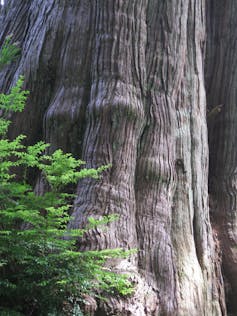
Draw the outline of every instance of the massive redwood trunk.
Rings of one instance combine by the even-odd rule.
[[[20,60],[3,72],[0,84],[6,91],[19,75],[24,73],[26,86],[31,92],[25,112],[16,116],[12,135],[23,132],[29,136],[29,143],[43,138],[52,144],[52,150],[59,147],[85,159],[89,167],[111,163],[113,167],[105,173],[100,181],[84,180],[78,183],[73,220],[70,225],[76,227],[83,225],[88,217],[116,213],[120,215],[119,221],[110,224],[106,231],[93,231],[81,241],[81,249],[97,249],[113,247],[138,248],[137,254],[128,259],[111,263],[114,270],[130,272],[136,283],[136,290],[133,296],[126,298],[111,297],[107,302],[99,302],[94,315],[173,316],[215,316],[226,315],[226,308],[221,268],[221,249],[224,249],[224,272],[231,287],[231,294],[236,293],[236,258],[233,251],[234,240],[231,239],[236,231],[235,182],[235,94],[235,73],[229,76],[234,51],[224,57],[225,49],[235,45],[232,7],[237,7],[233,1],[208,1],[207,9],[205,0],[88,0],[68,1],[64,0],[24,1],[10,0],[2,9],[0,20],[1,25],[0,42],[11,32],[22,48]],[[208,187],[208,149],[206,115],[206,95],[204,85],[204,70],[206,31],[209,31],[206,63],[208,94],[208,104],[228,103],[229,107],[218,126],[210,121],[211,180],[219,186],[217,191],[210,185],[212,197],[218,204],[213,216],[215,233],[214,238],[209,216]],[[226,39],[226,45],[221,48],[216,43],[217,37],[222,46],[222,35],[233,29]],[[218,10],[227,14],[227,18],[219,17]],[[218,159],[213,158],[214,151],[218,151]],[[214,16],[210,13],[214,6],[216,10]],[[221,81],[220,72],[225,79],[225,84]],[[208,25],[206,29],[206,10]]]

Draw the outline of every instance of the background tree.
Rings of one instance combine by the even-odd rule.
[[[236,48],[236,43],[237,37],[235,16],[237,12],[237,5],[236,1],[220,1],[216,2],[211,0],[207,2],[207,39],[206,80],[207,102],[209,109],[214,108],[219,105],[221,106],[219,113],[213,118],[208,119],[210,152],[210,165],[209,184],[210,198],[212,203],[210,208],[214,227],[219,239],[223,256],[223,272],[225,277],[227,301],[229,310],[234,316],[237,312],[237,303],[236,299],[237,295],[237,205],[236,201],[237,195],[236,179],[237,161],[236,149],[237,141],[236,81],[237,77],[235,67],[237,59]]]
[[[113,213],[120,214],[120,222],[109,224],[109,230],[90,233],[80,243],[81,249],[98,249],[110,247],[138,248],[138,254],[131,259],[114,263],[114,268],[127,271],[135,271],[138,284],[135,295],[122,300],[113,298],[104,303],[99,303],[96,315],[212,315],[226,315],[226,306],[221,268],[221,252],[224,248],[224,271],[231,287],[229,297],[235,291],[233,283],[236,278],[236,260],[234,256],[236,217],[235,199],[236,195],[234,176],[235,164],[235,121],[234,74],[230,76],[231,62],[235,53],[234,0],[223,1],[185,0],[152,0],[40,1],[22,1],[8,0],[1,13],[1,22],[0,42],[12,32],[14,41],[19,41],[21,48],[21,59],[3,72],[1,86],[6,91],[21,73],[25,75],[27,88],[32,92],[25,112],[14,117],[15,125],[11,132],[11,137],[22,132],[29,135],[29,144],[42,138],[51,143],[54,149],[59,147],[81,157],[91,167],[112,163],[112,167],[99,183],[87,178],[78,184],[72,227],[81,227],[89,215],[98,216]],[[204,84],[204,67],[206,38],[208,41],[205,74],[210,108],[226,102],[230,104],[224,111],[224,118],[217,126],[218,116],[209,119],[211,168],[210,185],[213,199],[218,205],[214,211],[215,235],[210,225],[208,198],[208,149],[206,115],[206,96]],[[219,191],[215,191],[211,185],[213,178],[219,186]],[[212,158],[218,148],[218,159]],[[237,311],[231,303],[232,313]],[[228,183],[229,174],[234,175]],[[228,79],[222,84],[223,76]],[[225,51],[230,48],[228,56]]]

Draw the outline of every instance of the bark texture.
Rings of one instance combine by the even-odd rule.
[[[106,231],[94,230],[80,242],[81,249],[96,249],[118,247],[138,249],[138,254],[126,260],[118,260],[111,264],[115,270],[129,272],[136,285],[135,295],[127,298],[112,297],[105,303],[94,304],[90,315],[176,316],[218,316],[226,314],[220,255],[222,247],[231,240],[228,232],[236,232],[234,165],[235,124],[233,107],[229,106],[225,116],[218,128],[223,135],[213,142],[212,153],[218,148],[220,155],[216,161],[211,161],[212,170],[222,169],[218,181],[223,184],[220,191],[216,191],[219,205],[215,218],[225,218],[224,226],[215,220],[217,235],[214,240],[209,217],[208,192],[208,147],[206,117],[206,97],[204,83],[204,61],[206,33],[206,6],[204,0],[86,0],[74,1],[58,0],[40,1],[36,0],[22,1],[11,0],[2,8],[0,39],[2,43],[7,34],[13,33],[14,40],[19,41],[22,49],[21,57],[15,65],[6,69],[0,79],[0,86],[6,91],[21,73],[25,75],[26,86],[31,92],[25,113],[15,116],[15,127],[11,135],[23,132],[29,136],[29,142],[34,142],[42,137],[52,144],[52,150],[59,147],[80,157],[93,167],[111,163],[112,167],[104,175],[100,181],[86,179],[78,183],[72,227],[79,227],[85,223],[88,216],[98,217],[115,212],[120,215],[119,221],[110,224]],[[222,102],[226,97],[225,91],[233,84],[233,94],[227,94],[234,106],[234,73],[230,81],[223,86],[217,86],[222,82],[209,80],[212,91],[207,95],[213,104]],[[230,259],[236,260],[231,243],[224,257],[225,268],[228,272]],[[216,22],[208,21],[208,27],[215,25],[210,41],[215,40],[216,29],[224,32],[218,22],[218,13]],[[219,71],[219,65],[211,60],[208,72],[211,76]],[[215,44],[208,44],[208,52],[214,55]],[[211,99],[216,90],[220,95],[219,99]],[[231,284],[232,290],[237,283],[236,279]],[[225,7],[233,19],[230,8]],[[233,131],[227,126],[230,121]],[[216,1],[209,1],[213,6]],[[223,0],[217,3],[228,3]]]

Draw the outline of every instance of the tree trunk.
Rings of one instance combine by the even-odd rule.
[[[114,270],[130,273],[136,285],[136,292],[129,298],[112,297],[106,302],[98,302],[96,310],[90,315],[179,316],[215,316],[226,315],[226,308],[221,268],[221,252],[223,251],[224,272],[231,289],[231,294],[236,295],[236,258],[234,254],[234,237],[236,232],[235,181],[235,118],[234,71],[229,75],[234,53],[235,40],[233,7],[237,7],[233,1],[208,1],[207,9],[204,0],[85,0],[75,1],[57,0],[41,1],[33,0],[23,1],[9,0],[1,10],[0,43],[10,32],[21,45],[21,57],[15,64],[5,70],[0,79],[0,86],[6,91],[20,74],[24,74],[27,89],[31,92],[25,112],[15,116],[12,136],[22,132],[28,135],[29,144],[42,138],[51,143],[51,151],[59,147],[80,157],[93,167],[111,163],[112,167],[105,173],[100,181],[88,179],[79,182],[71,227],[81,227],[89,216],[99,217],[106,214],[117,213],[120,220],[108,225],[108,230],[96,230],[87,234],[80,244],[81,249],[97,249],[117,247],[128,249],[137,248],[137,254],[128,259],[111,262]],[[206,66],[208,94],[208,104],[228,103],[221,120],[208,119],[210,130],[210,158],[211,168],[210,187],[212,200],[217,201],[217,208],[213,211],[214,235],[210,224],[208,194],[208,148],[206,114],[206,94],[204,84],[204,68],[206,35],[208,35]],[[226,13],[225,19],[218,15],[224,8]],[[230,54],[223,59],[225,51],[230,47]],[[221,85],[220,72],[225,79],[225,84]],[[225,44],[222,37],[229,31]],[[209,12],[215,7],[214,16]],[[218,159],[212,156],[218,152]]]
[[[217,232],[221,245],[223,257],[223,271],[225,279],[227,302],[229,308],[229,312],[237,315],[237,215],[237,150],[236,152],[237,141],[236,137],[237,133],[236,89],[237,75],[236,71],[237,53],[237,38],[236,25],[237,3],[233,0],[211,1],[208,4],[207,32],[208,36],[207,44],[206,75],[207,100],[210,111],[220,105],[219,112],[208,120],[209,130],[210,156],[210,170],[209,189],[212,202],[211,212],[213,220],[213,224]]]

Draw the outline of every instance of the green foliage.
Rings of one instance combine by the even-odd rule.
[[[37,166],[44,172],[45,176],[52,188],[59,190],[61,187],[66,185],[70,183],[76,183],[80,179],[87,177],[98,179],[102,171],[106,170],[109,166],[103,166],[97,169],[86,169],[76,170],[82,165],[86,163],[82,161],[77,159],[76,159],[69,153],[65,154],[59,149],[54,152],[51,156],[44,156],[43,161],[48,161],[43,163]]]
[[[17,43],[11,44],[11,40],[12,36],[10,34],[6,39],[0,51],[0,71],[6,65],[15,60],[20,52],[20,50],[17,45]]]
[[[7,315],[50,315],[50,313],[57,315],[63,314],[65,302],[83,300],[83,294],[97,295],[98,291],[110,292],[122,295],[127,295],[133,292],[132,286],[125,275],[116,274],[105,268],[107,259],[115,257],[123,257],[129,254],[121,249],[81,252],[77,251],[76,242],[85,232],[99,225],[105,225],[116,219],[117,215],[110,215],[98,220],[90,217],[87,228],[70,230],[66,227],[70,219],[69,213],[70,207],[69,201],[73,199],[73,195],[64,192],[64,187],[71,183],[75,183],[80,179],[86,177],[99,178],[101,174],[108,166],[104,166],[97,169],[81,169],[85,162],[74,158],[71,154],[64,154],[61,150],[57,150],[51,155],[45,155],[45,150],[49,145],[43,142],[39,142],[32,146],[23,145],[24,135],[20,135],[11,141],[7,137],[7,132],[11,122],[2,118],[0,122],[0,257],[0,315]],[[8,95],[0,94],[0,108],[4,111],[22,111],[28,92],[21,90],[24,78],[20,77],[15,87],[13,87]],[[18,168],[25,170],[32,168],[37,168],[50,186],[50,191],[41,196],[36,195],[33,188],[27,181],[25,176],[22,182],[17,181],[14,172]],[[6,62],[8,56],[6,52],[2,51],[0,57]]]
[[[21,89],[23,84],[23,76],[20,76],[15,86],[12,87],[11,92],[7,95],[2,93],[1,95],[0,93],[0,108],[6,111],[10,111],[19,112],[23,111],[25,104],[26,99],[29,92]]]

